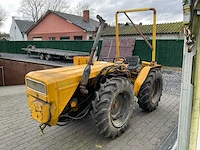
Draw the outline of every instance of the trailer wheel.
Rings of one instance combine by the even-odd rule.
[[[46,54],[45,56],[45,60],[50,60],[52,58],[50,54]]]
[[[146,111],[150,111],[150,112],[155,110],[158,105],[160,98],[162,94],[163,84],[162,74],[161,74],[160,70],[156,69],[151,69],[146,79],[140,89],[140,90],[138,94],[138,101],[139,107]]]
[[[44,54],[42,53],[39,54],[40,59],[44,59]]]
[[[130,119],[133,112],[135,100],[134,102],[134,95],[133,86],[131,82],[126,78],[122,77],[113,77],[105,82],[105,83],[101,85],[101,87],[97,93],[96,91],[96,97],[94,101],[92,101],[93,111],[92,109],[91,114],[95,122],[96,126],[99,131],[99,133],[104,135],[106,137],[110,137],[114,139],[114,138],[122,133],[127,129],[128,123]]]

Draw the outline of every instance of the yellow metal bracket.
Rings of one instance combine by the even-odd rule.
[[[134,88],[135,96],[137,96],[141,87],[145,80],[151,68],[151,66],[147,66],[143,68],[140,73],[136,79],[134,84]]]
[[[115,33],[116,31],[116,57],[119,57],[120,56],[119,43],[119,34],[118,19],[118,14],[120,13],[124,13],[126,16],[131,22],[136,29],[141,35],[144,39],[148,45],[152,50],[152,61],[155,62],[156,46],[156,10],[153,8],[141,8],[139,9],[135,9],[125,10],[117,11],[115,15],[116,28]],[[130,18],[131,17],[128,17],[127,13],[132,12],[140,12],[142,11],[153,11],[153,30],[152,41],[152,45],[150,44],[144,36],[135,25]]]

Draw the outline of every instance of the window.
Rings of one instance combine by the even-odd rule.
[[[61,39],[59,40],[70,40],[70,37],[68,36],[64,36],[59,38]]]
[[[33,37],[33,41],[42,41],[42,37]]]
[[[91,36],[89,36],[89,40],[93,40],[93,37]]]
[[[74,40],[82,40],[82,36],[74,36]]]
[[[55,37],[49,37],[49,40],[53,41],[54,39],[55,41]]]

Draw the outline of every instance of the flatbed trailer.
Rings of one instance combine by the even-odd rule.
[[[53,58],[54,57],[61,58],[61,57],[68,60],[72,60],[74,58],[72,57],[79,56],[89,56],[89,53],[87,52],[74,51],[68,50],[55,49],[49,48],[36,48],[33,46],[31,46],[27,48],[22,48],[23,51],[27,52],[27,55],[28,53],[30,57],[30,54],[39,54],[37,55],[41,58],[39,59],[44,59],[49,60]]]

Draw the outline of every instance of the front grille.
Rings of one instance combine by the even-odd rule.
[[[47,94],[46,91],[46,87],[44,83],[38,81],[28,78],[26,80],[27,87],[35,91],[46,95]]]

